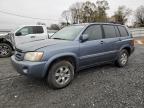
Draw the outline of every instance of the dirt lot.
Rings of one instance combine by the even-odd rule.
[[[144,37],[139,37],[135,38],[135,44],[143,45],[144,43]]]
[[[92,107],[99,108],[144,108],[144,45],[137,45],[135,52],[130,58],[129,63],[126,67],[122,68],[118,68],[112,65],[107,65],[96,67],[81,71],[78,75],[74,80],[72,84],[66,88],[59,90],[51,90],[43,80],[39,80],[29,79],[24,76],[19,75],[12,67],[10,62],[10,58],[4,59],[0,58],[0,108],[57,108],[94,108]]]

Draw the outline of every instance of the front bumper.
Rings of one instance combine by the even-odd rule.
[[[14,67],[17,71],[19,73],[23,75],[25,75],[29,77],[42,78],[46,75],[45,74],[44,68],[46,64],[46,62],[37,62],[23,61],[17,61],[15,58],[15,56],[12,56],[11,59],[12,63]]]
[[[135,47],[131,47],[131,51],[130,54],[133,54],[135,50]]]

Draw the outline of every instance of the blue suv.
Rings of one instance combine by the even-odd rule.
[[[74,75],[77,71],[90,67],[104,63],[108,62],[112,62],[116,64],[116,65],[120,67],[124,67],[127,64],[129,56],[133,53],[134,49],[134,41],[130,33],[126,27],[122,25],[118,24],[104,23],[94,23],[92,24],[78,24],[69,26],[62,29],[53,35],[50,39],[32,42],[17,46],[16,49],[15,53],[11,58],[13,65],[18,72],[29,77],[43,78],[47,78],[46,79],[49,85],[53,88],[57,89],[65,87],[70,84],[74,77]]]

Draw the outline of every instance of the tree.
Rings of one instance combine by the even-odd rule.
[[[135,21],[136,25],[137,25],[141,27],[144,27],[144,6],[139,6],[141,7],[138,7],[135,13],[136,23]]]
[[[97,17],[98,22],[106,22],[107,21],[107,17],[106,10],[110,9],[109,8],[109,5],[107,1],[105,0],[99,0],[95,3],[97,4],[98,14],[98,19]]]
[[[81,14],[81,9],[82,3],[80,2],[78,2],[76,3],[69,7],[71,8],[68,10],[70,10],[71,20],[73,24],[79,23],[80,21],[79,22]]]
[[[70,25],[70,23],[60,22],[60,29],[65,27],[66,26]]]
[[[50,27],[47,28],[50,30],[60,30],[60,29],[59,25],[55,24],[51,24]]]
[[[127,21],[129,16],[130,15],[132,11],[128,8],[127,8],[124,6],[119,6],[116,12],[115,11],[113,18],[114,16],[115,22],[116,22],[124,25]]]
[[[85,23],[88,22],[95,22],[95,18],[97,10],[96,9],[96,5],[94,3],[87,1],[88,2],[84,2],[82,5],[81,10],[81,15],[80,19],[81,17],[81,22]]]
[[[41,22],[37,22],[37,25],[47,25],[45,23]]]
[[[78,2],[74,4],[70,7],[71,18],[73,23],[84,23],[88,22],[86,23],[91,22],[105,22],[107,21],[107,17],[106,10],[110,9],[109,8],[108,2],[105,0],[99,0],[95,3],[89,1],[83,2]]]
[[[63,11],[61,16],[66,20],[67,26],[69,24],[70,16],[70,11],[68,10],[64,10],[66,11]]]

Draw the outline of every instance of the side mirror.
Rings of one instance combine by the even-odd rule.
[[[15,35],[17,36],[21,36],[23,34],[21,32],[17,32]]]
[[[84,42],[88,40],[88,34],[83,34],[80,38],[81,42]]]

